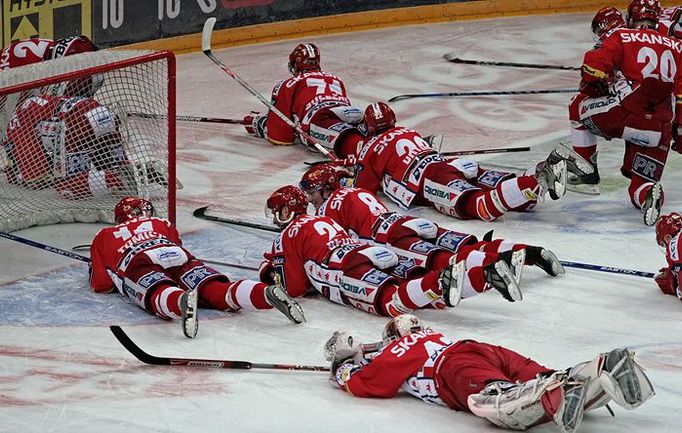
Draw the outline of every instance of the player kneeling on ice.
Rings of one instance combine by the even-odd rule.
[[[663,293],[677,297],[682,301],[682,289],[680,288],[682,267],[682,244],[680,241],[680,233],[682,233],[682,216],[674,211],[673,213],[662,215],[656,224],[656,239],[658,244],[665,248],[666,255],[666,259],[668,266],[661,268],[655,278],[656,282]]]
[[[348,158],[357,164],[357,174],[354,186],[364,188],[375,193],[380,190],[398,205],[405,209],[412,205],[431,205],[444,214],[463,219],[477,219],[492,221],[509,211],[528,211],[548,192],[555,201],[565,194],[567,170],[566,160],[583,159],[566,147],[561,146],[554,150],[548,159],[532,167],[522,176],[481,168],[475,161],[459,158],[446,158],[431,147],[416,130],[397,126],[395,113],[385,102],[370,104],[365,110],[364,119],[367,135],[364,141],[345,140],[334,148],[337,155]],[[589,167],[589,163],[584,160],[584,165]]]
[[[349,135],[359,135],[355,126],[362,121],[362,110],[351,105],[343,81],[338,76],[321,71],[319,49],[312,43],[298,44],[289,56],[289,70],[293,76],[276,84],[272,92],[272,104],[287,117],[301,126],[303,130],[325,147],[331,149],[339,137]],[[273,112],[263,114],[253,113],[244,118],[244,124],[248,133],[268,140],[275,145],[293,145],[296,138],[296,132]],[[310,145],[306,140],[302,139],[303,144]]]
[[[409,313],[391,319],[384,329],[382,343],[363,345],[346,332],[336,331],[324,347],[325,358],[332,363],[331,380],[355,397],[369,397],[392,398],[402,389],[427,403],[445,406],[455,410],[470,412],[501,427],[514,430],[524,430],[540,424],[552,421],[565,433],[578,431],[584,412],[605,406],[611,401],[627,409],[635,409],[655,394],[653,388],[642,368],[634,360],[634,354],[626,348],[618,348],[564,370],[547,368],[524,356],[501,346],[469,340],[452,341],[439,332],[423,326],[418,318]],[[378,352],[370,352],[377,346],[381,347]]]
[[[425,269],[431,271],[442,269],[455,257],[456,261],[465,261],[466,272],[463,284],[462,298],[467,298],[494,287],[509,301],[521,300],[521,292],[518,287],[525,254],[526,264],[539,266],[553,277],[564,273],[563,267],[552,252],[541,247],[515,243],[501,239],[478,241],[476,237],[470,234],[445,229],[430,221],[389,211],[379,198],[366,189],[345,187],[341,184],[352,183],[353,172],[335,162],[312,166],[302,177],[300,185],[310,203],[314,205],[317,215],[328,216],[338,223],[352,236],[366,242],[385,246],[397,254],[402,265],[399,269],[411,276]]]
[[[99,230],[92,243],[91,252],[90,285],[96,293],[107,293],[116,290],[143,309],[164,319],[182,319],[184,334],[192,339],[198,330],[197,306],[227,311],[248,310],[266,310],[275,307],[295,323],[303,323],[305,319],[301,308],[281,287],[248,280],[230,281],[226,276],[207,266],[182,247],[178,232],[168,220],[154,217],[152,204],[144,198],[128,197],[121,200],[115,207],[116,226]]]
[[[464,261],[452,262],[437,270],[428,272],[419,278],[403,279],[393,276],[400,273],[393,268],[400,266],[397,255],[384,247],[367,245],[348,235],[345,230],[329,217],[306,215],[307,202],[304,193],[295,186],[287,185],[273,192],[267,201],[267,210],[271,213],[274,223],[283,229],[273,242],[271,251],[264,255],[266,260],[261,266],[261,281],[268,283],[280,282],[292,298],[302,296],[313,288],[332,302],[347,305],[381,316],[393,316],[419,308],[430,308],[432,302],[442,298],[447,306],[454,307],[459,303],[464,277]]]

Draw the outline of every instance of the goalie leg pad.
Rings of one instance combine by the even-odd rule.
[[[650,381],[644,372],[643,368],[634,361],[634,353],[630,352],[627,348],[620,348],[610,351],[605,357],[603,370],[599,376],[599,380],[605,392],[619,405],[627,409],[633,409],[638,407],[655,394],[654,389]]]

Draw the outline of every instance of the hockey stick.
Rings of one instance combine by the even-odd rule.
[[[540,94],[545,94],[578,93],[578,89],[550,89],[548,90],[518,90],[496,91],[484,91],[462,92],[454,92],[415,94],[408,94],[398,95],[388,99],[388,102],[393,102],[406,99],[417,98],[435,98],[458,97],[471,97],[494,96],[517,95]]]
[[[221,265],[227,267],[255,271],[259,271],[258,268],[245,265],[224,262],[210,259],[198,258],[199,261],[210,264]],[[90,244],[83,244],[72,247],[72,250],[77,251],[83,251],[90,250]]]
[[[508,67],[527,68],[540,69],[563,70],[579,71],[582,68],[577,67],[558,65],[523,63],[509,62],[487,61],[464,59],[459,58],[454,53],[450,53],[443,56],[447,61],[460,64],[478,65],[485,66],[499,66]]]
[[[298,125],[290,119],[279,110],[267,99],[261,94],[242,79],[241,77],[231,70],[212,53],[211,48],[211,37],[214,26],[216,22],[216,18],[210,16],[205,23],[202,32],[202,49],[204,54],[227,74],[234,79],[245,89],[266,106],[289,126],[298,132],[298,134],[311,144],[321,153],[331,160],[337,160],[336,157],[308,134]]]
[[[242,125],[244,124],[243,120],[239,119],[213,118],[208,117],[188,116],[177,115],[175,119],[179,121],[198,122],[210,123],[231,124],[237,124]],[[127,115],[131,117],[136,117],[148,119],[165,119],[168,117],[165,115],[153,114],[149,113],[133,112]]]
[[[597,271],[611,273],[636,276],[647,278],[653,278],[655,274],[648,272],[636,270],[606,266],[591,264],[576,262],[559,260],[563,266],[568,267],[580,269]]]
[[[28,239],[24,238],[4,232],[0,232],[0,237],[1,237],[18,242],[34,247],[42,249],[49,252],[67,257],[84,262],[88,263],[91,261],[90,258],[55,247],[44,244]]]
[[[530,147],[517,147],[513,148],[507,148],[487,149],[475,150],[453,151],[440,152],[441,155],[446,156],[462,156],[466,155],[487,154],[500,153],[517,152],[521,152],[530,151]],[[310,162],[308,161],[304,162],[305,165],[310,166],[315,166],[321,164],[329,162],[324,160],[322,161],[314,161]]]
[[[110,326],[111,331],[119,342],[134,356],[143,363],[152,365],[181,366],[207,368],[234,369],[248,370],[255,369],[264,369],[287,370],[320,372],[329,373],[329,367],[325,366],[299,365],[283,364],[253,363],[245,361],[223,360],[159,357],[151,355],[144,351],[132,341],[128,335],[118,326]]]
[[[229,224],[242,226],[256,229],[278,233],[282,232],[278,228],[271,226],[255,223],[254,223],[215,216],[205,214],[209,206],[205,206],[195,210],[192,215],[197,218]]]

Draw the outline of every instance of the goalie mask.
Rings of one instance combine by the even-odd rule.
[[[145,199],[137,197],[127,197],[120,200],[114,209],[115,221],[118,224],[123,223],[135,218],[150,217],[154,215],[154,209],[152,203]]]
[[[599,10],[592,20],[591,28],[594,35],[599,37],[616,28],[625,27],[625,21],[619,10],[612,6],[607,6]]]
[[[284,227],[290,223],[297,215],[306,213],[307,207],[307,202],[305,194],[298,187],[291,185],[287,185],[274,191],[266,201],[266,217],[270,214],[272,216],[274,224],[280,227]]]
[[[416,332],[423,331],[424,328],[419,318],[411,314],[402,314],[391,319],[384,328],[382,335],[383,343],[386,345],[401,338]]]
[[[395,114],[388,104],[381,102],[376,102],[378,103],[371,104],[365,109],[364,116],[364,123],[367,130],[367,134],[370,136],[374,136],[394,127],[396,123],[396,118]]]
[[[643,21],[649,21],[652,23],[647,26],[638,25],[637,27],[645,27],[656,28],[661,11],[660,0],[634,0],[628,5],[627,18],[627,25],[631,28],[635,28],[635,23],[639,23]]]
[[[288,69],[294,77],[304,72],[311,71],[320,71],[320,53],[318,48],[312,43],[308,43],[306,44],[300,44],[293,50],[289,56]]]
[[[666,248],[670,241],[682,228],[682,215],[675,212],[660,216],[655,228],[656,234],[656,240],[659,245]]]
[[[307,196],[308,200],[317,208],[328,198],[331,193],[340,188],[351,186],[353,175],[351,169],[332,163],[326,163],[317,165],[312,167],[303,175],[299,185]],[[319,193],[319,198],[315,193]]]

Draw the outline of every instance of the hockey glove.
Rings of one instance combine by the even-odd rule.
[[[257,112],[250,112],[252,113],[244,117],[243,122],[245,128],[248,133],[257,137],[264,138],[267,136],[266,124],[267,120],[267,114],[261,114]]]
[[[275,272],[271,262],[268,260],[264,260],[261,264],[259,268],[259,280],[264,283],[270,285],[274,284],[275,282],[273,275],[275,274]]]
[[[658,274],[654,278],[661,291],[666,294],[676,296],[677,294],[676,288],[677,284],[673,275],[669,268],[665,267],[660,269]]]
[[[671,149],[675,151],[682,154],[682,128],[678,122],[673,122],[672,127],[672,135],[673,141]]]

